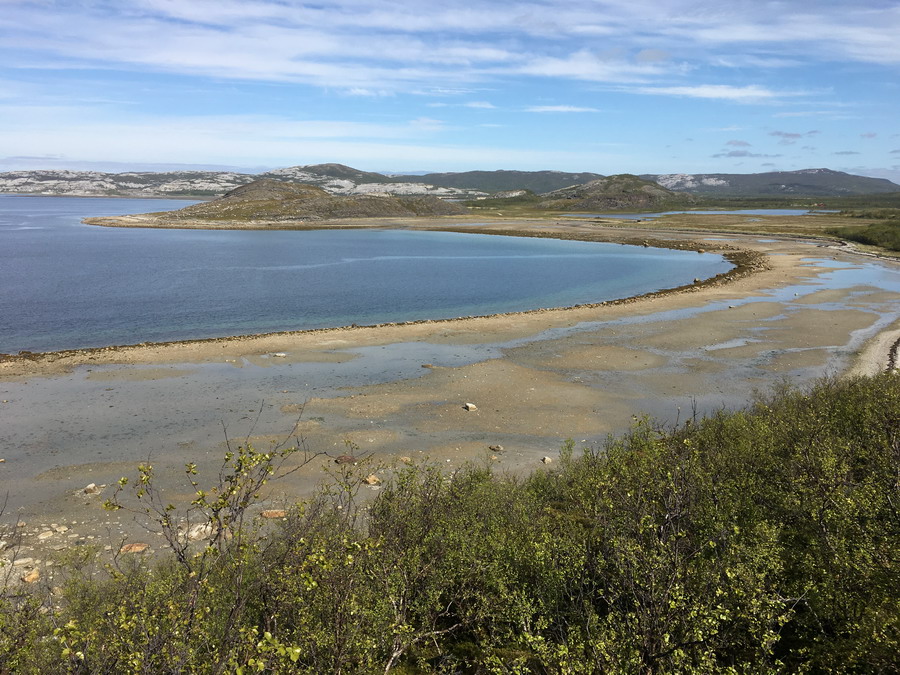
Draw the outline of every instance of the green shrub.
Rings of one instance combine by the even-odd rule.
[[[372,673],[376,672],[565,673],[630,672],[653,673],[896,672],[900,641],[900,375],[886,374],[872,378],[821,382],[809,391],[779,390],[742,411],[722,413],[666,430],[642,419],[629,434],[578,454],[569,442],[556,469],[518,480],[495,475],[488,466],[472,465],[450,474],[428,465],[398,470],[370,504],[358,499],[364,468],[342,467],[316,497],[295,508],[276,531],[264,533],[214,499],[194,504],[213,520],[224,517],[232,531],[199,550],[182,547],[174,537],[172,560],[151,566],[119,560],[101,580],[76,560],[69,563],[69,579],[58,598],[8,587],[0,597],[0,672]],[[236,505],[248,503],[275,457],[244,452],[229,459],[248,472],[224,472],[224,495],[241,496]],[[144,495],[153,494],[153,476],[144,471]]]

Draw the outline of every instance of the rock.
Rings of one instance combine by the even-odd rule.
[[[283,518],[287,516],[287,511],[280,509],[269,509],[261,512],[261,517],[269,519],[276,519]]]
[[[541,460],[541,462],[545,464],[549,464],[552,463],[553,459],[552,458],[548,456],[544,456]]]
[[[354,456],[350,455],[343,454],[334,459],[335,464],[356,464],[358,460]]]
[[[141,553],[145,551],[149,548],[149,544],[145,543],[137,542],[135,543],[125,544],[120,548],[119,553],[123,554],[128,553]]]
[[[473,411],[477,410],[477,406],[475,404],[467,402],[463,404],[463,408],[468,411]]]
[[[20,577],[21,581],[28,584],[37,582],[40,578],[40,571],[37,569],[33,569]]]
[[[497,453],[503,452],[504,449],[502,445],[491,445],[487,448],[491,451]]]
[[[88,495],[95,495],[100,493],[102,488],[98,486],[94,483],[90,483],[82,490],[83,494]]]
[[[383,482],[379,477],[374,474],[371,474],[364,479],[363,478],[363,482],[371,486],[379,485]]]
[[[208,523],[199,523],[190,527],[187,532],[187,536],[188,540],[195,541],[201,539],[208,538],[212,533],[212,526]]]

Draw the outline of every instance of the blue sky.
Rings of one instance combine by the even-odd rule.
[[[900,180],[900,2],[811,0],[757,1],[550,0],[516,3],[480,0],[407,1],[341,0],[305,3],[289,0],[0,0],[0,170],[35,168],[157,169],[182,165],[258,169],[335,161],[373,171],[503,169],[649,173],[752,172],[822,167]]]

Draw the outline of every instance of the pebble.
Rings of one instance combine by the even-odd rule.
[[[130,543],[122,546],[119,551],[121,553],[139,553],[143,552],[149,548],[149,544],[143,543]]]

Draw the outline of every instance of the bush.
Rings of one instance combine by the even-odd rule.
[[[343,466],[317,497],[295,508],[276,532],[258,532],[248,525],[197,552],[175,546],[171,563],[112,567],[103,582],[74,570],[58,602],[7,591],[0,599],[0,672],[491,672],[501,673],[688,672],[897,672],[900,649],[900,429],[900,375],[887,373],[873,378],[821,382],[807,392],[779,390],[742,411],[722,413],[664,430],[642,419],[629,434],[577,455],[571,442],[563,448],[559,468],[516,480],[495,475],[488,466],[472,465],[449,475],[428,465],[399,470],[369,505],[360,501],[361,470]]]

